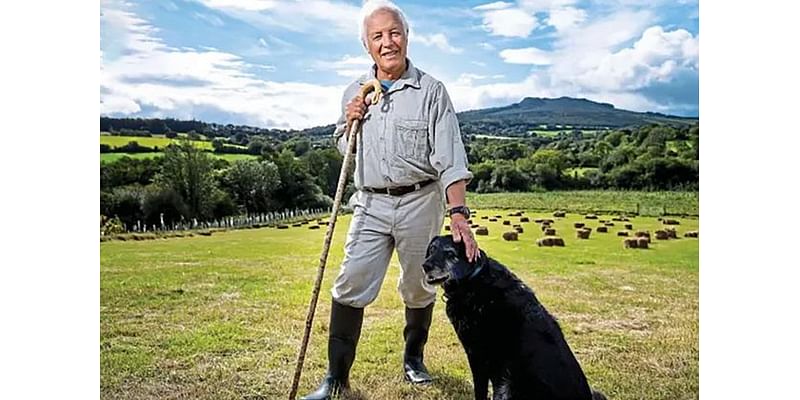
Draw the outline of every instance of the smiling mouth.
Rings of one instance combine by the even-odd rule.
[[[442,275],[436,276],[430,275],[426,275],[426,282],[430,285],[437,285],[442,283],[446,281],[448,277],[447,275]]]
[[[392,51],[382,54],[381,56],[385,58],[391,58],[395,57],[398,53],[398,51]]]

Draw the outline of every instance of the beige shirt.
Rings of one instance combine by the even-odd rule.
[[[383,98],[377,105],[370,105],[361,126],[362,132],[357,142],[356,164],[354,182],[357,189],[368,187],[378,188],[404,186],[431,179],[439,179],[444,189],[458,180],[470,180],[474,176],[468,169],[467,160],[455,111],[444,85],[439,81],[415,67],[408,61],[408,67],[404,74],[384,93]],[[346,104],[359,93],[361,85],[376,77],[374,64],[370,71],[348,86],[342,98],[342,115],[338,121],[334,135],[340,152],[344,155],[347,150]]]

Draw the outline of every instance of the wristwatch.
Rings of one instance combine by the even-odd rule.
[[[453,214],[462,214],[466,219],[470,219],[471,215],[471,213],[468,207],[466,206],[457,206],[449,209],[448,214],[451,218]]]

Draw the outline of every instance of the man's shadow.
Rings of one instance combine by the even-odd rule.
[[[438,393],[436,398],[443,400],[470,400],[474,399],[473,385],[468,381],[462,378],[449,375],[443,371],[432,369],[431,373],[434,379],[433,383],[428,386],[419,386],[418,389],[421,393],[427,391],[434,392],[430,389],[435,389]],[[368,390],[363,390],[366,388],[360,388],[356,387],[345,398],[345,400],[378,400],[369,396]],[[408,382],[402,382],[405,384],[410,385]]]

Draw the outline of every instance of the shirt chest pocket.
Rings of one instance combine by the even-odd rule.
[[[395,154],[404,159],[409,160],[422,161],[426,161],[429,153],[428,144],[428,126],[426,120],[402,119],[395,122],[396,134],[394,142],[394,148]]]

